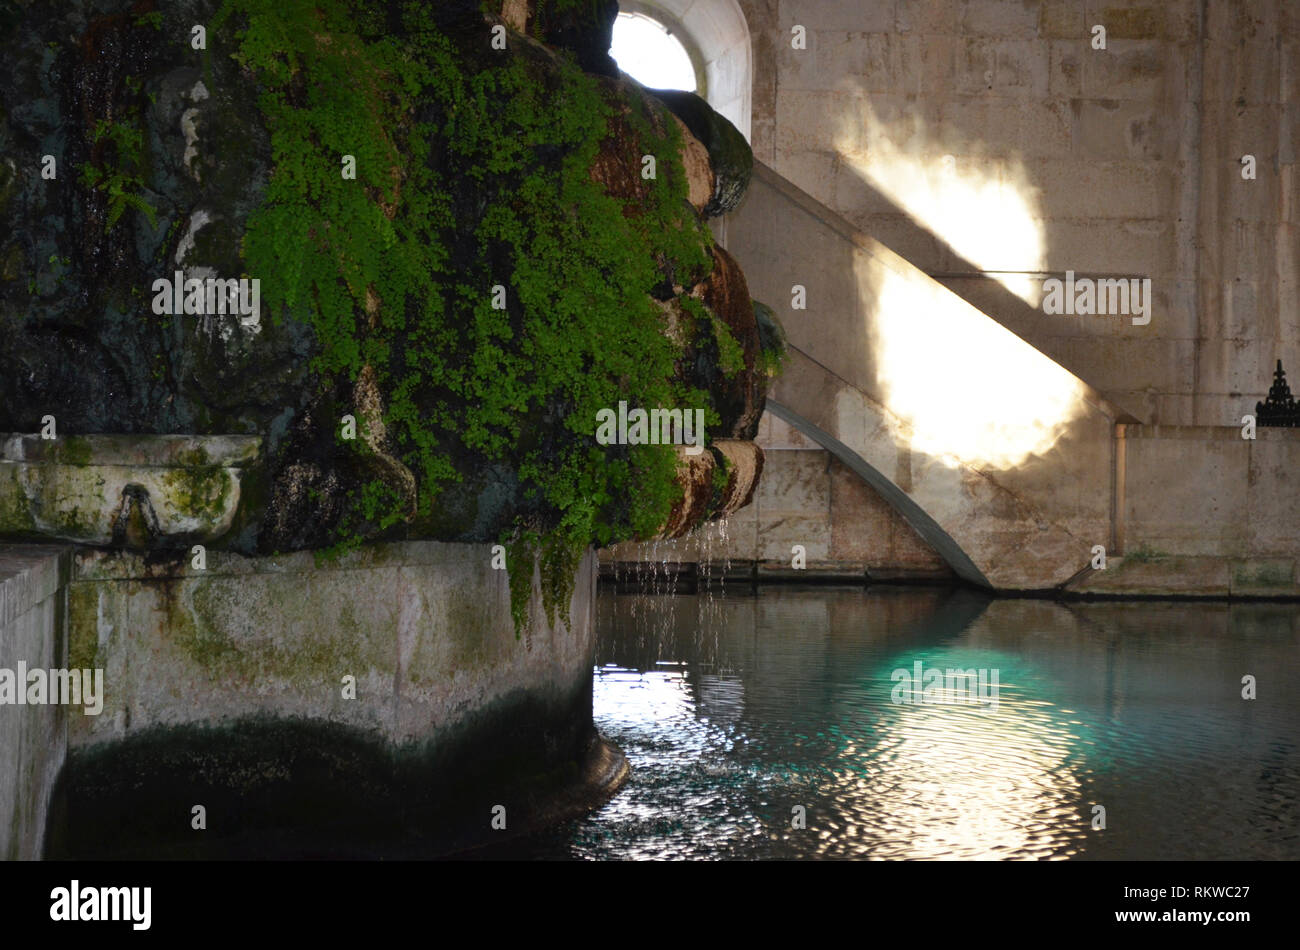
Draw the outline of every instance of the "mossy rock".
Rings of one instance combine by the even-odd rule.
[[[709,434],[715,438],[749,440],[755,437],[765,402],[767,378],[763,368],[760,339],[754,308],[743,273],[735,260],[724,249],[715,246],[712,250],[714,265],[710,275],[691,296],[703,304],[704,318],[711,326],[711,334],[701,335],[704,341],[712,340],[711,345],[698,346],[694,380],[709,391],[721,421]]]
[[[680,493],[670,446],[595,446],[595,414],[624,400],[706,411],[717,436],[744,435],[760,407],[757,327],[734,262],[702,289],[718,262],[684,170],[682,124],[702,143],[718,176],[708,212],[734,208],[752,171],[752,155],[737,130],[693,96],[651,93],[618,77],[606,49],[617,5],[610,0],[558,0],[538,5],[534,22],[496,51],[481,0],[415,4],[392,0],[181,0],[144,15],[132,0],[71,0],[30,8],[20,27],[0,37],[0,88],[13,91],[0,115],[0,154],[18,156],[18,175],[1,175],[0,331],[0,431],[35,431],[48,413],[65,433],[243,433],[263,436],[264,455],[228,541],[242,552],[344,546],[396,535],[479,541],[562,537],[575,550],[637,536],[662,524]],[[180,267],[261,280],[259,328],[152,311],[153,283]],[[661,307],[696,290],[693,338],[670,340]],[[338,433],[343,415],[382,421],[384,438],[345,444]],[[358,407],[356,382],[367,368],[376,374],[369,414]],[[58,160],[58,188],[31,173],[47,151]],[[208,24],[206,51],[184,42],[194,22]],[[639,179],[642,154],[657,157],[656,179]],[[356,178],[340,175],[341,157],[356,159]],[[199,510],[210,504],[207,489],[189,494]]]
[[[751,180],[753,169],[753,153],[747,141],[735,126],[694,93],[672,90],[651,90],[652,94],[666,105],[686,126],[708,151],[716,178],[715,194],[703,213],[708,217],[717,216],[735,209],[739,204]]]
[[[754,299],[753,305],[759,340],[764,366],[770,378],[778,374],[789,358],[788,337],[773,308]]]

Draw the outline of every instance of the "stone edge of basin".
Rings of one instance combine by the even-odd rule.
[[[1257,601],[1300,601],[1300,559],[1286,556],[1200,556],[1194,555],[1132,556],[1115,555],[1109,558],[1106,570],[1084,571],[1061,590],[1063,599],[1129,599]]]
[[[94,466],[173,467],[202,467],[243,468],[256,461],[262,444],[261,435],[234,435],[70,434],[47,440],[38,434],[18,433],[0,433],[0,463],[59,464]]]
[[[494,837],[443,852],[435,857],[454,858],[460,856],[469,856],[500,843],[516,840],[590,813],[610,801],[626,784],[631,774],[631,767],[624,753],[613,743],[597,731],[587,750],[576,782],[562,783],[540,794],[524,821],[510,827],[508,833],[494,833]]]

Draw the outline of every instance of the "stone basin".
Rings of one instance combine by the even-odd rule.
[[[49,440],[33,434],[0,434],[0,538],[54,538],[86,544],[149,547],[213,541],[229,531],[240,501],[240,483],[245,470],[258,459],[261,437],[238,435],[67,435]]]

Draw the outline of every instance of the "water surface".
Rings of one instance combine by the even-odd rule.
[[[601,810],[542,835],[492,850],[496,856],[597,859],[907,858],[930,859],[1295,859],[1300,857],[1300,605],[1172,602],[1075,602],[989,598],[971,591],[922,588],[816,589],[768,587],[756,592],[646,597],[601,589],[594,711],[599,729],[625,751],[634,771],[627,787]],[[997,671],[996,707],[957,689],[897,701],[895,670],[912,671]],[[1245,675],[1257,677],[1258,699],[1241,698]]]

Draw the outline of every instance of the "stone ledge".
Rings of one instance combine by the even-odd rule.
[[[1255,440],[1242,439],[1240,425],[1222,426],[1202,426],[1117,423],[1117,436],[1127,440],[1140,440],[1219,441],[1238,443],[1248,447],[1254,442],[1278,442],[1283,443],[1300,441],[1300,429],[1266,426],[1257,427]]]
[[[333,558],[322,558],[319,564],[313,551],[301,551],[278,555],[252,556],[209,549],[206,554],[207,568],[201,571],[193,569],[188,549],[152,556],[120,550],[80,549],[73,560],[71,579],[73,583],[117,579],[161,579],[239,575],[316,573],[323,568],[339,571],[357,571],[416,565],[463,564],[472,559],[482,559],[485,565],[490,561],[490,546],[482,543],[458,543],[434,541],[398,541],[366,545]]]
[[[5,434],[0,442],[0,462],[47,464],[176,468],[198,466],[216,466],[241,469],[256,461],[262,441],[260,436],[230,435],[185,435],[105,434],[67,435],[48,440],[33,434]]]
[[[1215,557],[1179,556],[1134,557],[1112,556],[1105,570],[1086,571],[1062,588],[1063,592],[1070,595],[1112,597],[1199,598],[1230,599],[1300,599],[1300,585],[1297,581],[1295,558],[1257,558],[1235,559]]]

